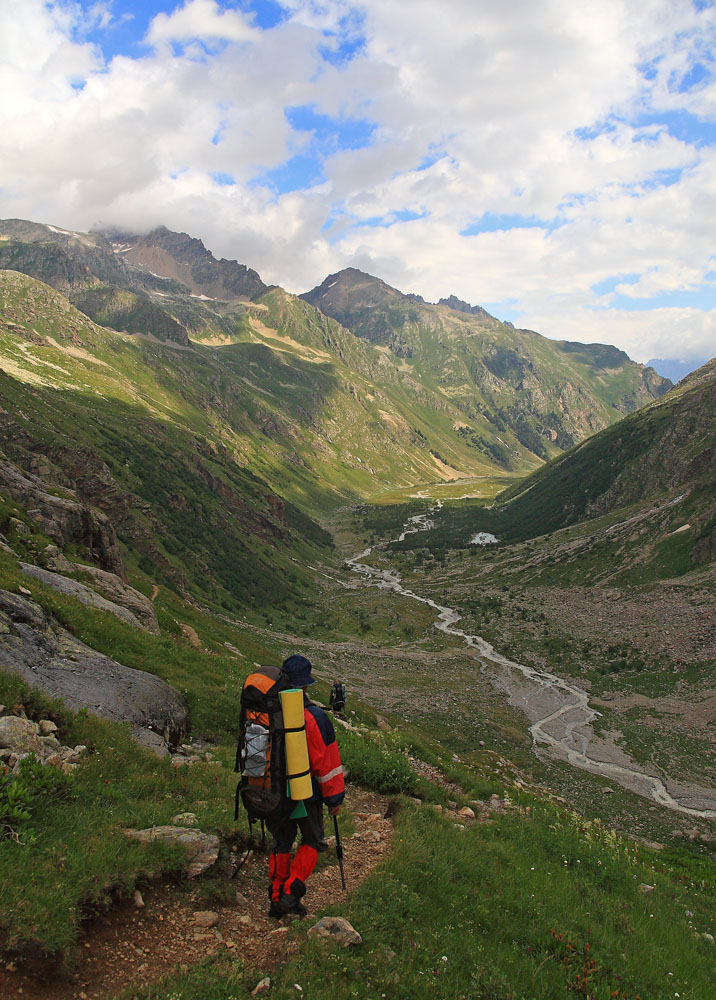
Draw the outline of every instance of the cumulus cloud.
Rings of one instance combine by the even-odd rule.
[[[242,259],[271,281],[300,292],[348,263],[372,271],[398,287],[436,299],[452,291],[474,303],[507,303],[519,322],[561,339],[610,341],[643,358],[665,353],[670,334],[685,354],[716,354],[714,311],[703,306],[703,292],[715,289],[711,221],[716,193],[714,152],[716,8],[683,0],[550,0],[481,1],[393,0],[283,0],[284,19],[264,30],[250,10],[214,0],[179,0],[154,16],[137,44],[106,60],[101,33],[112,25],[112,4],[5,0],[0,7],[0,84],[3,88],[0,213],[84,229],[99,221],[140,229],[161,223],[199,235],[216,254]],[[698,305],[666,308],[662,298],[675,293],[699,294]],[[362,138],[349,141],[351,122]]]

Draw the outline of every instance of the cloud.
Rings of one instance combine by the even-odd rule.
[[[712,226],[716,196],[714,51],[716,8],[684,0],[515,1],[507,8],[501,0],[412,0],[407,14],[405,0],[284,0],[285,17],[263,31],[251,11],[208,0],[179,1],[157,14],[124,52],[105,59],[101,32],[112,30],[112,5],[6,0],[0,7],[0,86],[8,97],[0,111],[0,213],[84,229],[99,221],[142,228],[161,223],[196,234],[219,255],[238,258],[258,269],[264,278],[300,292],[346,264],[362,266],[401,288],[436,299],[452,291],[474,303],[507,303],[514,316],[549,336],[614,342],[646,357],[660,354],[671,323],[694,353],[716,353],[715,315],[706,307],[665,308],[667,295],[702,295],[714,285]],[[299,155],[313,165],[311,187],[286,193],[272,181]],[[334,137],[361,132],[360,148],[342,148],[339,139],[325,140],[334,120]],[[298,106],[322,123],[323,135],[301,126]]]
[[[157,14],[152,21],[146,39],[148,43],[155,46],[170,42],[186,42],[194,40],[216,39],[223,42],[240,43],[256,40],[258,32],[252,28],[246,15],[239,11],[222,11],[213,0],[187,0],[182,6],[178,7],[170,14],[162,13]]]

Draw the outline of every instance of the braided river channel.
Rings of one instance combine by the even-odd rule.
[[[651,765],[637,765],[614,741],[621,734],[597,735],[590,724],[601,714],[589,705],[589,694],[577,685],[545,670],[538,670],[506,658],[484,639],[456,627],[461,617],[455,610],[412,592],[402,585],[400,576],[396,571],[379,569],[363,562],[373,551],[373,546],[346,561],[352,569],[363,577],[367,585],[390,591],[433,608],[438,614],[433,626],[447,635],[455,636],[469,647],[494,686],[508,696],[510,703],[520,708],[529,719],[534,752],[548,754],[573,766],[602,776],[664,807],[695,818],[716,819],[716,790],[671,778]],[[443,505],[439,502],[424,514],[411,517],[397,540],[401,541],[409,534],[430,529],[433,525],[430,517]]]

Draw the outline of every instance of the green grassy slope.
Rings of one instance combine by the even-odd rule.
[[[693,541],[696,558],[701,550],[712,555],[716,489],[716,362],[710,362],[661,399],[602,432],[554,461],[502,495],[500,505],[513,529],[524,537],[556,530],[586,518],[608,513],[628,504],[657,501],[676,490],[690,494],[695,516]]]
[[[499,757],[486,753],[475,763],[458,762],[415,726],[377,733],[373,720],[366,731],[338,736],[353,782],[394,793],[419,791],[425,805],[401,799],[392,851],[370,878],[327,911],[348,917],[364,938],[360,948],[344,952],[306,935],[315,918],[291,927],[292,957],[271,970],[272,996],[289,997],[300,991],[316,998],[439,997],[544,998],[575,994],[606,1000],[666,1000],[675,994],[707,1000],[716,970],[713,915],[716,875],[712,859],[690,844],[658,852],[615,833],[593,816],[582,816],[534,788],[517,787],[495,767]],[[122,728],[64,708],[0,672],[0,702],[24,705],[31,718],[53,718],[63,743],[87,745],[89,753],[71,781],[29,795],[29,816],[13,827],[19,838],[0,837],[0,947],[63,956],[77,939],[83,914],[103,911],[164,871],[181,883],[181,856],[159,845],[141,846],[123,836],[122,828],[166,824],[177,811],[195,811],[202,830],[219,834],[224,852],[217,871],[186,888],[204,899],[229,903],[233,893],[225,852],[246,835],[245,817],[234,826],[232,755],[237,691],[253,660],[276,663],[280,651],[257,642],[251,633],[184,606],[163,589],[157,599],[162,636],[150,636],[37,584],[32,598],[91,645],[134,666],[155,672],[187,693],[195,738],[211,737],[212,761],[177,770],[132,744]],[[265,971],[244,965],[240,956],[224,952],[206,964],[179,969],[166,983],[144,985],[144,1000],[223,1000],[247,998]],[[407,754],[431,760],[461,788],[448,794],[486,811],[489,822],[467,822],[427,804],[446,806],[448,793],[438,786],[418,785],[408,765]],[[205,648],[197,649],[182,641],[174,616],[189,612]],[[14,590],[23,579],[13,558],[0,552],[0,587]],[[265,859],[259,854],[249,862],[261,882]],[[227,636],[244,659],[229,656],[223,648]]]
[[[529,330],[516,330],[483,312],[467,312],[444,305],[429,305],[416,296],[406,296],[371,275],[350,268],[328,277],[324,283],[302,297],[362,337],[398,357],[426,385],[450,398],[463,411],[468,439],[485,436],[509,452],[515,441],[544,459],[572,445],[663,392],[671,385],[653,372],[631,362],[623,352],[601,345],[587,345],[553,342]]]
[[[274,290],[251,320],[251,340],[217,349],[196,344],[176,345],[114,332],[92,323],[54,289],[16,272],[0,272],[1,433],[8,458],[35,472],[42,457],[51,481],[78,488],[85,501],[105,508],[136,564],[165,582],[229,607],[266,607],[268,598],[288,614],[293,601],[307,599],[309,576],[301,567],[329,554],[329,538],[314,521],[337,504],[393,486],[444,477],[445,473],[433,455],[439,451],[473,474],[491,470],[486,461],[477,459],[453,430],[451,413],[437,412],[421,390],[403,384],[398,373],[376,353],[296,299]],[[315,346],[294,339],[306,330]]]
[[[199,240],[161,228],[143,236],[120,234],[75,234],[18,220],[0,221],[0,264],[35,276],[61,290],[92,319],[114,328],[187,343],[188,339],[210,345],[263,340],[262,323],[288,334],[293,343],[283,351],[314,345],[346,368],[347,379],[359,373],[378,388],[399,390],[399,396],[409,395],[429,415],[428,428],[402,414],[412,424],[413,444],[426,443],[426,468],[414,470],[413,481],[433,478],[438,468],[444,477],[498,466],[502,471],[525,472],[662,392],[666,383],[613,348],[598,345],[558,344],[529,331],[517,330],[482,311],[429,305],[416,296],[405,296],[384,283],[352,268],[333,276],[303,298],[337,320],[352,333],[279,289],[267,289],[256,273],[234,261],[216,260]]]

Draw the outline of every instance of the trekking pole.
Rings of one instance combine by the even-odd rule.
[[[346,884],[343,861],[343,849],[340,837],[338,825],[338,820],[336,815],[333,816],[336,844],[336,854],[339,864],[341,878],[342,888],[345,892],[346,888]]]

